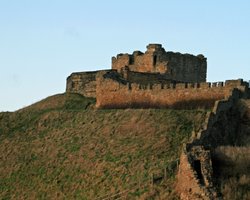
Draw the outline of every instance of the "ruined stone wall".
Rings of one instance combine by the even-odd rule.
[[[81,72],[77,73],[72,73],[67,79],[66,92],[70,92],[77,93],[81,94],[87,97],[95,97],[96,95],[96,76],[97,72]]]
[[[226,84],[220,83],[212,84],[208,83],[192,84],[193,83],[187,84],[178,83],[176,84],[151,84],[123,83],[113,79],[109,78],[104,78],[103,73],[99,73],[97,77],[97,88],[96,99],[97,97],[96,107],[101,108],[137,108],[135,107],[144,108],[164,108],[168,107],[175,108],[191,108],[189,109],[200,107],[205,108],[212,107],[217,99],[218,100],[223,99],[229,96],[234,87],[241,87],[241,82],[235,84],[239,86],[233,86],[226,82]]]
[[[156,83],[170,83],[175,81],[173,80],[172,80],[170,76],[168,76],[158,73],[149,73],[137,72],[126,70],[128,71],[123,70],[123,76],[128,82],[133,83],[145,84]]]
[[[240,98],[246,98],[246,94],[249,87],[243,83],[238,88],[233,86],[231,81],[231,87],[235,87],[232,91],[230,96],[226,99],[218,101],[216,101],[212,111],[208,115],[204,125],[201,130],[197,132],[192,143],[202,145],[207,148],[215,148],[221,145],[229,145],[234,146],[236,145],[238,129],[240,124],[240,112],[237,103]]]
[[[147,52],[143,53],[139,51],[135,51],[132,55],[128,54],[119,54],[115,57],[112,57],[112,69],[118,70],[120,72],[123,68],[127,66],[130,71],[152,73],[157,73],[164,74],[172,79],[176,80],[180,82],[206,82],[206,77],[207,65],[206,58],[202,55],[195,56],[190,54],[185,54],[170,52],[166,52],[160,44],[151,44],[147,46]]]
[[[179,194],[181,199],[189,199],[186,197],[190,197],[190,200],[193,196],[193,199],[197,199],[197,196],[200,196],[201,190],[200,184],[188,159],[187,153],[182,152],[181,156],[180,157],[180,161],[179,168],[177,176],[178,183],[176,189]],[[191,187],[187,187],[188,184]]]
[[[207,65],[206,58],[203,57],[205,56],[199,55],[200,56],[195,56],[188,54],[183,54],[171,52],[167,52],[164,59],[169,61],[168,62],[168,67],[170,70],[171,75],[173,79],[178,80],[184,82],[206,82],[206,77]]]
[[[85,72],[81,72],[73,73],[67,78],[66,88],[66,92],[78,93],[83,95],[87,97],[91,97],[95,98],[96,96],[96,74],[99,72],[107,72],[110,70],[104,70],[102,71]]]
[[[213,172],[211,160],[211,156],[209,151],[204,149],[202,146],[197,146],[192,149],[187,151],[185,144],[183,150],[183,151],[180,157],[180,163],[178,172],[177,177],[178,183],[176,189],[179,194],[181,199],[189,200],[198,199],[213,199],[213,200],[217,198],[216,190],[214,189],[213,184],[212,178]]]
[[[237,107],[237,103],[240,98],[247,98],[246,94],[248,93],[248,84],[247,84],[241,80],[235,80],[226,82],[228,87],[234,88],[231,92],[227,99],[216,101],[212,111],[208,114],[204,124],[198,132],[193,134],[191,141],[184,146],[180,159],[180,163],[177,178],[177,190],[180,195],[181,199],[206,199],[210,200],[219,199],[217,191],[213,184],[213,166],[211,156],[213,149],[221,145],[235,145],[237,141],[238,128],[239,128],[240,113]],[[200,163],[199,167],[194,163]]]

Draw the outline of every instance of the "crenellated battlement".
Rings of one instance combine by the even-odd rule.
[[[167,89],[177,89],[175,90],[182,89],[195,89],[222,88],[222,87],[229,88],[238,88],[246,86],[248,87],[248,83],[243,81],[242,79],[239,79],[235,80],[227,80],[224,82],[218,81],[220,82],[211,82],[191,83],[174,83],[176,82],[170,83],[172,82],[166,83],[167,82],[159,83],[133,83],[129,82],[123,83],[121,81],[121,85],[118,88],[125,87],[129,90],[158,90],[156,91]],[[118,85],[120,81],[119,80],[115,80],[117,81],[117,83]]]
[[[97,91],[96,95],[97,100],[96,105],[99,108],[151,108],[169,108],[167,107],[176,108],[196,108],[198,107],[209,108],[213,107],[215,101],[227,98],[232,94],[232,91],[236,89],[244,93],[248,90],[248,84],[241,79],[235,80],[228,80],[224,82],[216,82],[210,83],[206,82],[198,83],[154,83],[156,84],[148,83],[139,83],[123,82],[116,78],[115,79],[111,76],[105,76],[105,73],[99,73],[97,77]]]
[[[150,90],[154,90],[173,89],[196,89],[200,88],[201,89],[214,88],[227,87],[231,87],[231,85],[227,85],[226,82],[204,82],[200,83],[170,83],[154,84],[150,83],[146,84],[128,83],[127,84],[127,88],[130,90],[134,90],[132,89],[139,90],[144,90],[146,89]],[[242,84],[237,84],[239,85],[233,85],[236,86],[242,86]]]

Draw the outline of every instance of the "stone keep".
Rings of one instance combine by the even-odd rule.
[[[147,52],[143,53],[139,51],[134,51],[132,55],[130,54],[118,54],[116,57],[112,57],[112,69],[116,70],[121,73],[126,66],[130,71],[136,72],[149,73],[159,73],[165,75],[169,79],[179,82],[186,82],[193,83],[206,82],[206,78],[207,64],[206,58],[202,55],[195,56],[190,54],[185,54],[170,52],[166,52],[164,48],[163,49],[161,44],[149,44],[147,47]]]
[[[203,55],[199,55],[195,56],[190,54],[184,54],[165,51],[161,44],[149,44],[145,53],[138,51],[134,51],[133,54],[119,54],[115,57],[112,57],[112,69],[89,72],[76,72],[71,74],[67,79],[66,91],[69,92],[79,93],[87,97],[96,97],[96,78],[98,73],[112,73],[115,77],[122,78],[125,82],[141,84],[155,84],[178,83],[197,83],[206,82],[207,61]]]

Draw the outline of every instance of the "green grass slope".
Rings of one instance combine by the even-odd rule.
[[[136,109],[98,110],[94,109],[94,100],[75,94],[59,94],[45,99],[28,107],[12,113],[0,113],[0,199],[94,199],[118,192],[123,192],[128,199],[167,199],[176,198],[173,189],[175,165],[169,161],[178,159],[182,144],[188,140],[193,129],[197,129],[203,122],[206,112],[201,110]],[[152,175],[160,173],[167,168],[168,177],[154,185],[150,184],[152,180]]]

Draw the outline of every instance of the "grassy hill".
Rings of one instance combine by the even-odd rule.
[[[124,193],[128,199],[173,199],[177,198],[173,190],[174,185],[176,161],[179,157],[182,144],[187,141],[193,129],[198,129],[203,122],[206,114],[205,110],[180,110],[158,109],[139,109],[95,110],[94,105],[95,100],[75,94],[59,94],[45,99],[28,107],[12,113],[8,112],[0,113],[0,199],[93,199],[118,192],[128,191]],[[152,185],[153,175],[162,174],[166,168],[167,176],[163,179]]]

